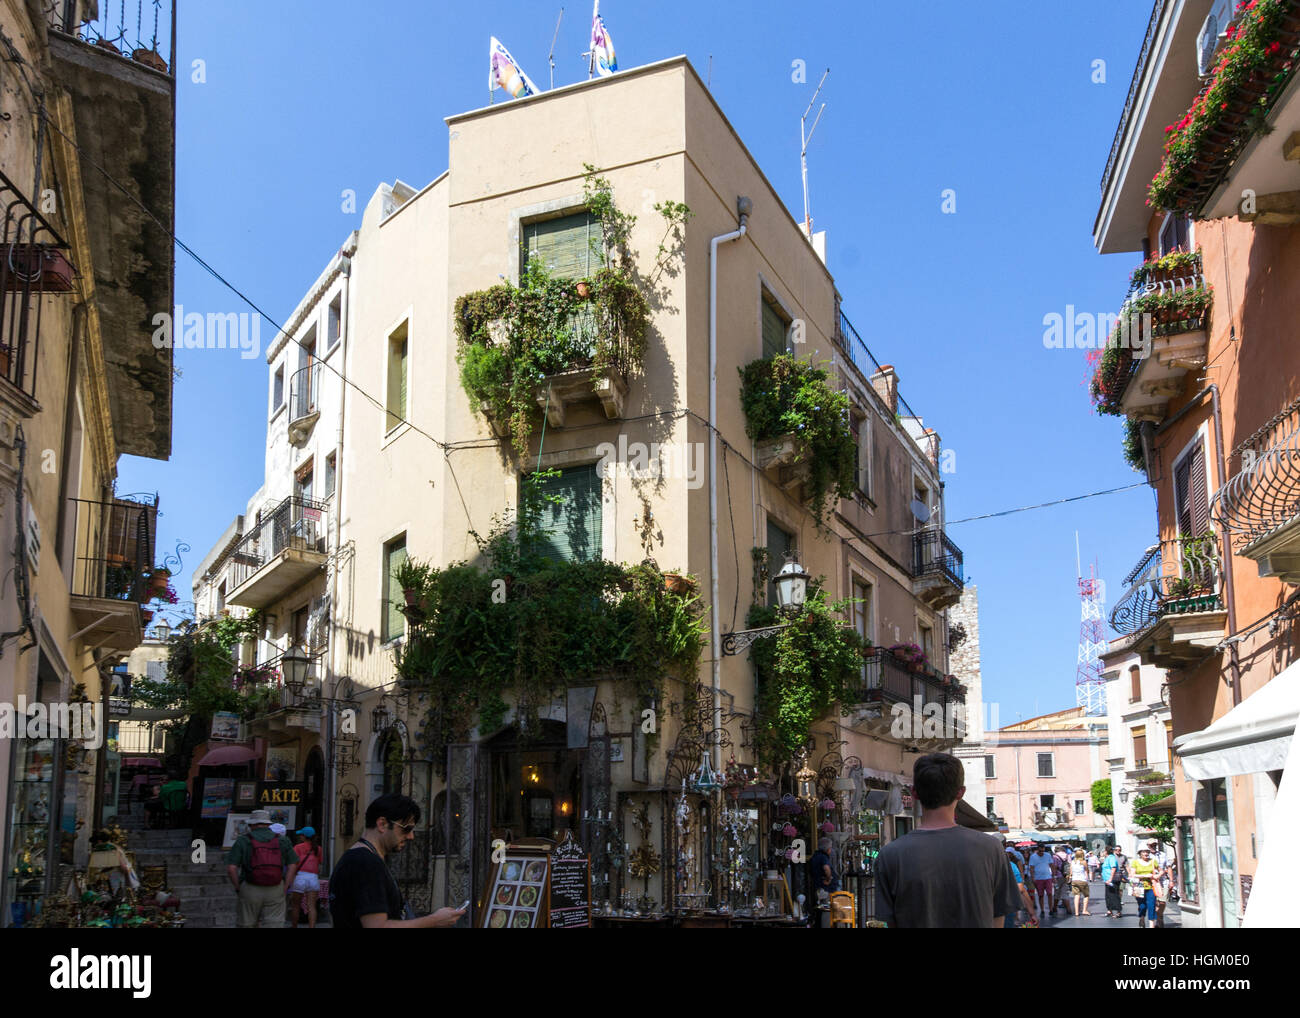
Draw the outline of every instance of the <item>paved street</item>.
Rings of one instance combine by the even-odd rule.
[[[1122,919],[1106,918],[1106,911],[1104,887],[1100,881],[1093,881],[1090,885],[1089,916],[1076,918],[1073,914],[1064,915],[1058,910],[1054,916],[1049,916],[1041,921],[1043,928],[1097,929],[1104,928],[1139,928],[1137,913],[1137,899],[1127,893],[1122,899]],[[1181,929],[1180,911],[1177,903],[1170,903],[1165,910],[1165,929]]]

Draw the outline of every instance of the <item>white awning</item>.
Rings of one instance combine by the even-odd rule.
[[[1182,761],[1184,771],[1191,780],[1204,781],[1231,776],[1283,769],[1300,713],[1300,661],[1289,666],[1260,689],[1201,731],[1180,736],[1172,745]]]
[[[1288,768],[1284,768],[1280,786],[1267,818],[1260,856],[1242,924],[1243,928],[1295,928],[1296,907],[1300,902],[1300,891],[1294,878],[1294,847],[1300,837],[1300,740],[1293,740]]]

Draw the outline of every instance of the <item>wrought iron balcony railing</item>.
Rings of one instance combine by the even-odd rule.
[[[34,400],[44,293],[71,291],[73,285],[73,270],[64,253],[68,246],[9,178],[0,172],[0,214],[4,218],[0,230],[0,377]]]
[[[935,575],[941,576],[959,589],[964,586],[963,565],[963,553],[941,528],[925,528],[914,535],[913,576],[917,578]]]
[[[313,362],[297,370],[290,378],[289,423],[290,427],[313,414],[317,413],[320,390],[321,362],[313,359]]]
[[[1251,436],[1240,449],[1242,470],[1217,491],[1211,504],[1211,516],[1227,528],[1234,546],[1239,552],[1263,541],[1300,518],[1300,401],[1292,404]]]
[[[285,499],[263,517],[239,543],[230,556],[230,590],[237,588],[264,566],[285,551],[292,549],[323,552],[326,535],[326,511],[329,504],[297,496],[292,496]]]
[[[70,593],[77,596],[147,603],[154,594],[150,577],[154,564],[157,509],[157,495],[131,495],[106,501],[70,499],[74,514],[72,535],[74,554]]]
[[[169,75],[173,66],[174,46],[175,0],[138,0],[128,5],[125,0],[101,0],[93,6],[84,0],[44,0],[47,24],[53,30],[130,59]]]
[[[1126,99],[1122,115],[1110,149],[1101,181],[1101,188],[1104,192],[1115,166],[1121,143],[1131,121],[1139,87],[1144,75],[1157,28],[1160,23],[1164,9],[1171,0],[1156,0],[1148,24]]]
[[[1212,531],[1193,538],[1181,538],[1160,542],[1148,548],[1141,560],[1125,579],[1126,591],[1110,613],[1110,624],[1118,632],[1129,636],[1141,632],[1166,615],[1221,610],[1222,561],[1219,540]]]
[[[918,695],[923,704],[937,703],[943,705],[965,703],[965,690],[926,666],[917,668],[885,648],[872,648],[868,653],[863,672],[864,684],[854,695],[854,703],[902,703],[913,706]]]

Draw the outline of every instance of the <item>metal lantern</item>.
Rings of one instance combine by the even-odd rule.
[[[166,642],[169,638],[171,630],[170,626],[164,619],[160,619],[153,627],[153,638],[159,642]]]
[[[386,699],[382,697],[372,712],[372,732],[379,733],[390,727],[393,722],[393,714]]]
[[[797,783],[799,799],[812,800],[816,798],[816,792],[815,788],[817,773],[805,762],[795,776]]]
[[[281,660],[281,668],[284,678],[285,685],[295,697],[301,693],[306,684],[311,661],[299,646],[295,645],[283,654]]]
[[[780,609],[786,611],[798,609],[805,604],[807,581],[811,578],[791,555],[787,554],[785,564],[774,579]]]

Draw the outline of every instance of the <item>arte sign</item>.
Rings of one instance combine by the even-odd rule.
[[[262,782],[259,786],[257,798],[257,808],[267,808],[273,806],[298,806],[305,803],[305,783],[299,782]]]

